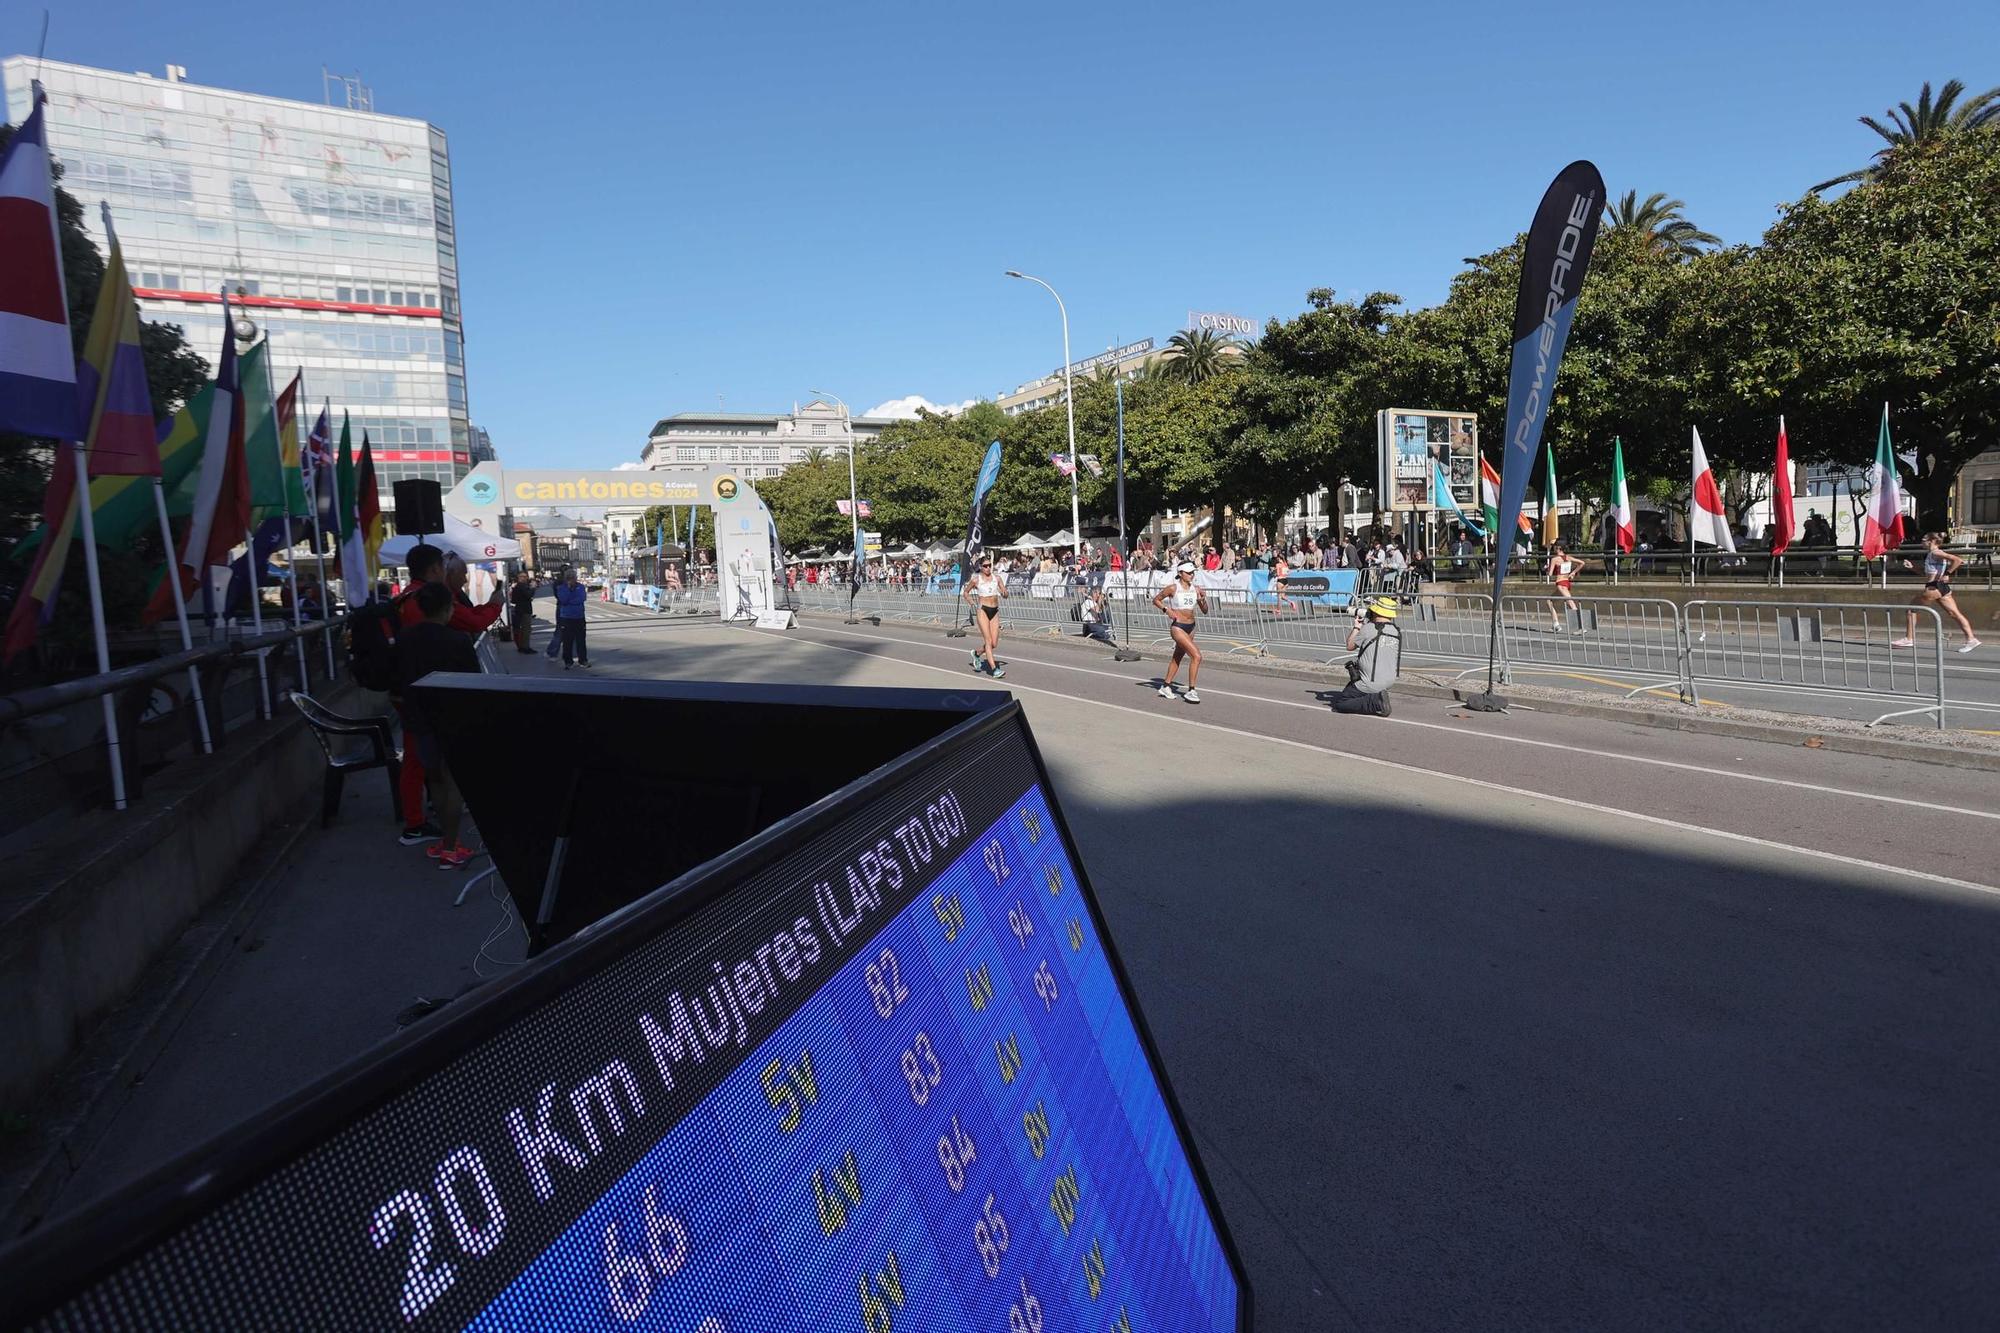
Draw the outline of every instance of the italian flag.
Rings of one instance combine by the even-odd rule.
[[[1901,510],[1902,497],[1893,454],[1889,427],[1888,406],[1885,402],[1876,456],[1868,471],[1869,481],[1872,491],[1866,514],[1861,546],[1864,559],[1875,559],[1900,546],[1905,537]]]
[[[1495,534],[1499,521],[1499,496],[1501,483],[1499,474],[1485,458],[1482,453],[1480,457],[1480,503],[1483,524],[1487,533]],[[1524,513],[1517,520],[1520,532],[1533,535],[1533,523]]]
[[[1636,531],[1633,508],[1630,500],[1622,454],[1622,440],[1614,437],[1614,466],[1610,492],[1616,544],[1621,552],[1632,553],[1636,544]]]

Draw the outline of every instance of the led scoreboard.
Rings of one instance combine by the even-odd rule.
[[[0,1259],[7,1318],[37,1329],[457,1329],[693,1333],[1232,1330],[1250,1327],[1250,1292],[1017,705],[998,692],[816,690],[798,708],[878,706],[925,722],[931,736],[590,926],[353,1068]],[[703,702],[715,724],[770,713],[738,688]]]

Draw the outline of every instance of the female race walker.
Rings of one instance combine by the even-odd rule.
[[[1963,562],[1962,558],[1944,550],[1946,534],[1941,532],[1925,534],[1926,553],[1924,559],[1925,584],[1915,601],[1916,605],[1938,604],[1955,620],[1965,637],[1965,643],[1955,651],[1969,653],[1981,645],[1968,620],[1958,606],[1953,595],[1951,576]],[[1913,610],[1908,615],[1906,636],[1892,643],[1893,648],[1913,648],[1917,617]],[[1905,568],[1912,568],[1911,562],[1906,559],[1901,562]]]
[[[1544,571],[1545,578],[1553,583],[1566,608],[1572,612],[1579,609],[1572,596],[1573,580],[1583,563],[1570,555],[1564,543],[1556,543],[1550,548],[1551,552]],[[1555,629],[1559,634],[1563,627],[1560,613],[1553,598],[1548,603]],[[1579,627],[1577,634],[1585,632]]]
[[[982,556],[964,595],[974,608],[972,613],[983,645],[983,660],[979,650],[971,654],[971,665],[975,671],[982,671],[996,678],[1004,678],[1005,672],[996,655],[1000,631],[999,618],[1000,601],[1007,596],[1005,582],[994,573],[991,558]]]
[[[1174,646],[1172,658],[1158,693],[1163,698],[1174,698],[1174,679],[1184,656],[1189,662],[1188,686],[1182,697],[1188,704],[1200,704],[1196,682],[1202,655],[1194,640],[1196,611],[1205,614],[1210,610],[1205,591],[1195,586],[1196,567],[1192,561],[1182,561],[1176,568],[1176,580],[1156,593],[1152,601],[1153,607],[1163,610],[1168,617],[1170,633]]]

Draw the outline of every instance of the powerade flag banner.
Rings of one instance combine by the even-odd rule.
[[[1606,194],[1600,173],[1590,161],[1577,161],[1564,168],[1545,193],[1528,233],[1512,335],[1512,356],[1505,426],[1498,532],[1511,533],[1517,526],[1526,487],[1536,461],[1558,369],[1595,240]],[[1495,564],[1494,605],[1497,611],[1508,562],[1502,559]]]
[[[989,445],[977,477],[972,503],[967,535],[960,551],[958,572],[961,589],[969,578],[973,563],[983,545],[983,504],[986,496],[996,482],[1000,468],[1002,452],[1000,441],[996,440]]]

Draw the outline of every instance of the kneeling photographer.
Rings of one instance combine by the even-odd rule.
[[[1400,629],[1395,623],[1399,606],[1394,596],[1369,597],[1346,640],[1346,647],[1357,655],[1346,664],[1350,682],[1332,702],[1336,712],[1347,714],[1369,714],[1386,717],[1391,715],[1389,692],[1397,677],[1401,647]]]

